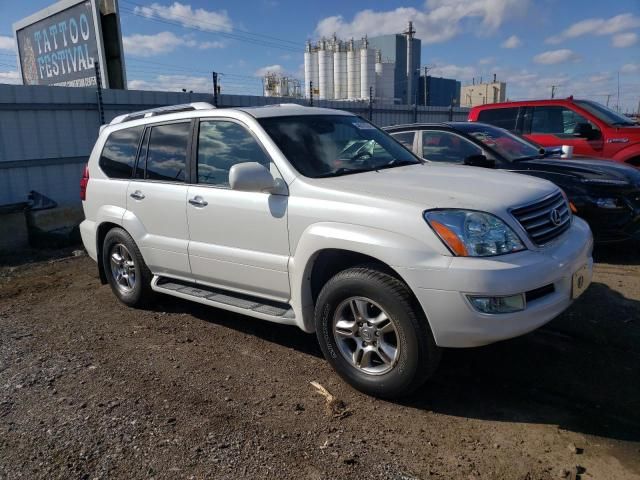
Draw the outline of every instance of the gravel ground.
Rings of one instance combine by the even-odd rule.
[[[446,350],[438,374],[420,391],[402,402],[382,401],[362,395],[343,383],[322,359],[314,337],[290,327],[276,325],[162,296],[153,310],[133,310],[118,303],[108,287],[99,284],[94,263],[87,256],[47,259],[35,255],[29,264],[0,267],[0,479],[66,478],[246,478],[317,479],[331,478],[446,479],[640,479],[640,255],[636,246],[602,249],[595,268],[594,284],[570,310],[543,328],[523,337],[476,349]],[[345,405],[340,409],[330,408],[310,382],[317,381]]]

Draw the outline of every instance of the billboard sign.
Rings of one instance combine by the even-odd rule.
[[[87,87],[96,85],[94,62],[98,62],[102,73],[102,87],[109,88],[109,75],[107,65],[119,67],[122,71],[118,72],[124,80],[123,58],[118,62],[107,62],[103,43],[102,20],[99,3],[105,0],[63,0],[15,24],[14,28],[22,77],[24,85],[45,85]],[[113,10],[117,8],[112,0]],[[121,45],[121,39],[117,38],[118,44]]]

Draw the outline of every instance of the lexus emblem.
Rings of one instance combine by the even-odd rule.
[[[559,210],[557,209],[553,209],[550,213],[550,219],[553,224],[557,226],[561,224],[561,215]]]

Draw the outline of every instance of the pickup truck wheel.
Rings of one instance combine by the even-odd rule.
[[[389,398],[405,395],[422,385],[437,367],[441,353],[435,342],[427,321],[404,283],[391,275],[369,268],[356,267],[342,271],[329,280],[320,292],[315,309],[316,332],[323,354],[340,376],[357,389],[372,395]]]
[[[145,263],[139,250],[133,239],[124,229],[114,228],[107,233],[103,242],[102,255],[103,266],[109,283],[113,292],[122,303],[132,307],[141,307],[146,305],[153,295],[150,285],[152,275]]]

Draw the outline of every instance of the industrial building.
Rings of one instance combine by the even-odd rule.
[[[506,101],[506,82],[501,82],[496,80],[495,74],[492,82],[482,83],[482,79],[477,85],[474,78],[471,85],[466,85],[461,88],[461,107],[472,107],[486,104],[503,102]]]
[[[299,80],[292,77],[275,72],[267,72],[263,78],[263,95],[266,97],[283,97],[302,98],[302,87]]]
[[[420,76],[417,87],[417,101],[418,105],[429,106],[457,106],[460,104],[461,86],[461,82],[454,79],[450,79],[430,76]]]
[[[358,41],[354,40],[344,41],[334,37],[328,40],[324,38],[315,44],[307,42],[304,55],[305,87],[305,97],[310,98],[313,86],[313,95],[323,100],[368,100],[370,95],[380,101],[408,103],[415,97],[420,63],[421,40],[414,38],[415,31],[410,21],[407,29],[404,33],[370,38],[365,37]]]

